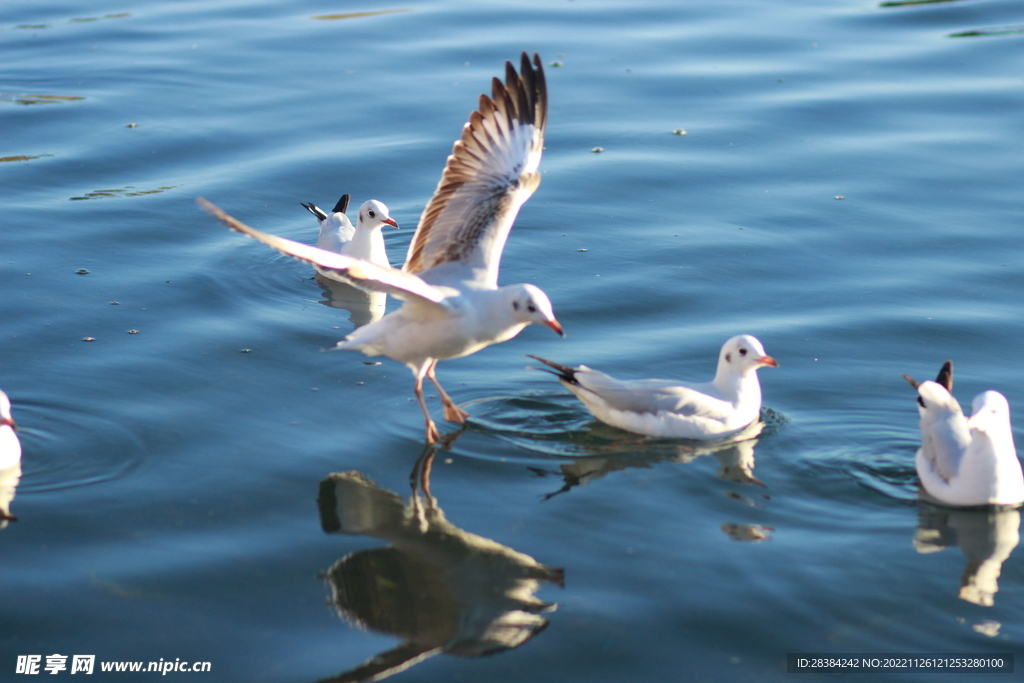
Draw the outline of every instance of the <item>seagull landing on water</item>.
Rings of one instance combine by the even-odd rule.
[[[917,389],[922,444],[915,457],[916,470],[926,492],[943,504],[956,506],[1017,505],[1024,502],[1024,475],[1016,453],[1012,435],[1008,402],[999,392],[989,390],[977,395],[972,402],[972,416],[966,420],[959,404],[951,394],[953,382],[953,363],[948,360],[942,367],[936,380],[919,383],[905,374],[901,376]]]
[[[693,384],[661,379],[619,380],[583,365],[574,369],[536,356],[529,356],[555,369],[552,373],[571,391],[598,420],[623,430],[654,437],[710,440],[728,436],[743,429],[760,417],[761,393],[756,371],[761,367],[777,367],[776,359],[766,355],[760,342],[751,335],[739,335],[728,340],[721,349],[715,378],[709,383]]]
[[[332,272],[367,290],[384,292],[406,302],[400,309],[354,331],[335,348],[359,350],[370,356],[384,355],[408,365],[415,378],[415,394],[425,418],[427,444],[436,443],[441,437],[428,411],[422,391],[423,377],[429,378],[439,392],[446,420],[463,423],[469,415],[455,404],[435,378],[437,361],[469,355],[490,345],[511,339],[530,323],[544,324],[564,337],[546,294],[531,283],[497,287],[501,252],[519,209],[540,183],[539,165],[547,116],[546,84],[539,55],[522,54],[519,74],[511,63],[506,63],[505,83],[493,78],[491,97],[483,96],[455,144],[434,194],[427,204],[411,242],[404,268],[399,270],[287,240],[248,227],[201,198],[196,200],[227,226],[315,266],[320,273]]]
[[[328,251],[366,260],[382,266],[389,266],[382,231],[383,225],[389,225],[397,229],[399,224],[390,217],[387,207],[381,202],[376,200],[369,200],[363,203],[359,210],[356,225],[353,226],[346,213],[351,198],[350,194],[343,194],[329,215],[312,203],[301,203],[305,208],[317,218],[320,228],[317,247]]]

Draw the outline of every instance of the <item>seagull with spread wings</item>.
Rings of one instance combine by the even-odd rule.
[[[201,197],[197,201],[228,227],[248,235],[284,253],[312,264],[322,274],[340,275],[365,290],[384,292],[404,301],[404,306],[373,323],[358,328],[335,348],[359,350],[369,356],[384,355],[407,365],[415,376],[415,395],[426,419],[426,442],[435,444],[441,437],[426,405],[422,390],[424,376],[437,387],[447,420],[462,424],[469,415],[455,404],[436,379],[435,368],[439,360],[467,356],[490,345],[511,339],[530,323],[544,324],[564,337],[547,295],[531,283],[497,287],[500,256],[518,210],[537,188],[547,114],[547,95],[542,63],[536,53],[532,61],[524,51],[519,72],[507,61],[505,80],[492,79],[492,96],[483,95],[449,156],[440,181],[422,215],[401,271],[260,232],[241,223]]]

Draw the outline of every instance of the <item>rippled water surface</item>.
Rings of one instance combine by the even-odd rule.
[[[1007,0],[933,2],[593,0],[377,3],[153,0],[113,4],[11,0],[0,6],[0,204],[4,218],[0,274],[0,386],[11,396],[24,447],[23,471],[0,542],[0,679],[14,672],[18,655],[95,654],[98,661],[210,661],[208,680],[296,682],[388,675],[403,681],[783,681],[787,652],[1020,652],[1024,643],[1024,578],[1016,512],[952,511],[919,503],[912,457],[919,441],[914,395],[899,373],[926,379],[954,358],[961,402],[990,387],[1004,393],[1018,416],[1024,408],[1022,185],[1024,9]],[[551,106],[540,188],[521,211],[504,253],[501,282],[532,282],[548,292],[568,339],[535,325],[508,342],[439,366],[439,378],[473,418],[428,464],[434,507],[410,498],[410,470],[425,471],[422,422],[407,369],[390,360],[321,351],[352,330],[351,312],[334,307],[307,267],[222,228],[193,203],[201,195],[255,227],[313,243],[317,225],[299,202],[331,207],[341,194],[384,200],[402,229],[385,233],[392,262],[399,264],[459,130],[492,78],[524,50],[542,54]],[[766,427],[746,442],[710,446],[641,439],[599,424],[547,374],[525,371],[527,353],[634,377],[710,378],[721,342],[737,333],[755,334],[781,367],[761,371]],[[971,680],[962,674],[871,674],[871,681]]]

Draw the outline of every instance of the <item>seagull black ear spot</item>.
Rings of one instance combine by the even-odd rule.
[[[518,311],[520,307],[519,302],[517,301],[513,301],[512,303],[514,310]]]
[[[725,355],[725,359],[726,361],[731,363],[731,353],[728,353]]]
[[[918,394],[917,401],[922,408],[927,408],[921,396],[919,395]]]

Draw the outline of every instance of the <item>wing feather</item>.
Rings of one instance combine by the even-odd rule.
[[[533,62],[524,51],[519,72],[507,61],[505,82],[493,78],[491,96],[481,95],[478,109],[472,113],[452,151],[433,196],[425,208],[407,254],[404,272],[421,273],[440,265],[455,261],[478,271],[478,277],[491,286],[496,286],[501,252],[518,210],[538,186],[540,179],[538,171],[547,116],[546,83],[539,55],[533,55]]]
[[[360,288],[369,291],[386,293],[404,301],[427,304],[448,311],[444,301],[447,297],[458,294],[457,290],[430,285],[417,276],[406,272],[290,240],[254,229],[231,216],[201,196],[196,202],[229,228],[253,238],[287,255],[313,265],[317,271],[329,278],[336,279],[338,275]]]

